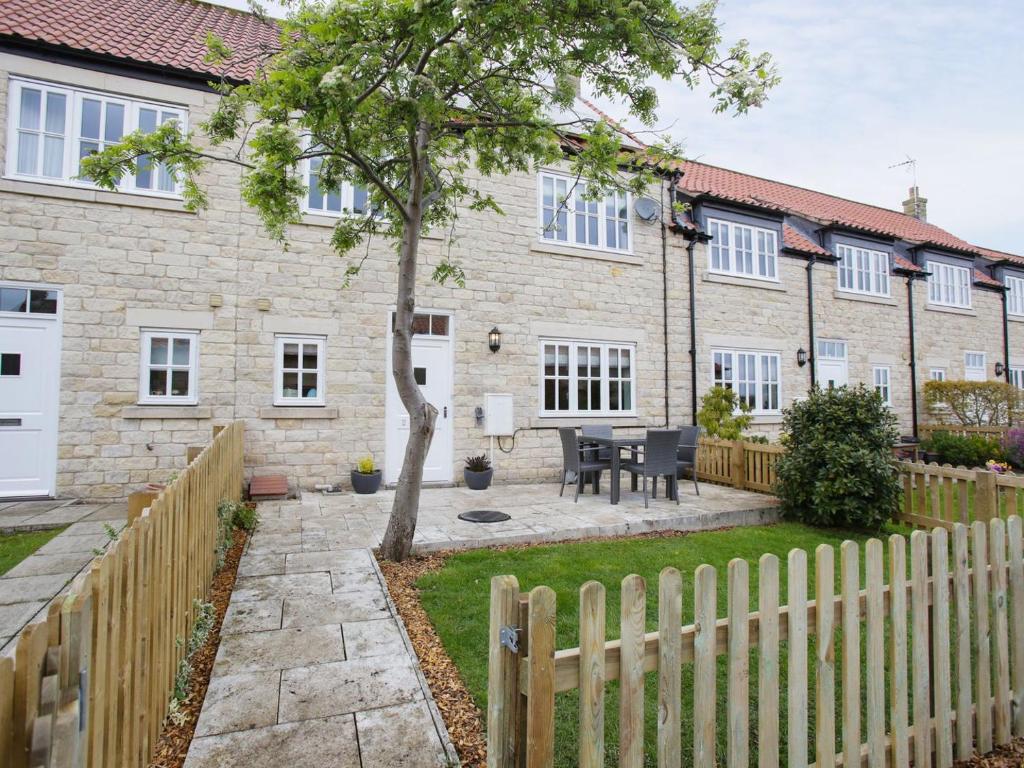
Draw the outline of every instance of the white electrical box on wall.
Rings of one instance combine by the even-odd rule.
[[[485,393],[484,398],[484,436],[510,436],[514,433],[513,416],[513,395],[506,394]]]

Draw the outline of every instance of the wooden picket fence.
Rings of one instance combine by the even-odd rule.
[[[0,768],[103,768],[148,765],[167,713],[177,668],[184,655],[194,619],[194,600],[205,600],[215,571],[218,534],[217,504],[223,499],[240,500],[243,483],[243,422],[235,422],[225,428],[216,428],[213,440],[95,562],[75,579],[66,597],[52,602],[45,620],[26,627],[19,636],[14,657],[0,658]]]
[[[920,527],[929,528],[939,526],[951,529],[954,523],[968,524],[974,520],[987,521],[996,517],[1024,516],[1024,476],[932,463],[902,461],[897,464],[903,483],[903,505],[900,513],[894,517],[897,521]]]
[[[963,437],[978,435],[1002,440],[1011,427],[990,425],[982,426],[973,426],[958,424],[926,424],[918,426],[918,431],[922,440],[930,437],[936,432],[944,432]]]
[[[781,445],[766,444],[740,440],[732,441],[705,437],[700,439],[700,445],[698,453],[698,479],[732,486],[737,488],[770,493],[775,483],[775,466],[779,456],[785,451]]]
[[[860,546],[848,540],[840,549],[838,594],[833,547],[821,544],[814,553],[814,599],[808,600],[808,556],[802,549],[788,553],[786,605],[780,607],[780,560],[770,553],[759,558],[757,610],[751,612],[748,563],[740,558],[729,563],[726,616],[719,619],[716,569],[704,564],[694,572],[692,624],[683,624],[682,577],[675,568],[664,568],[658,581],[658,630],[646,631],[646,584],[640,576],[626,576],[621,585],[620,639],[605,640],[605,586],[591,580],[580,589],[579,648],[557,649],[555,592],[543,585],[521,596],[515,576],[496,576],[491,583],[487,749],[489,768],[547,768],[554,763],[555,694],[578,689],[579,767],[605,766],[605,693],[609,683],[618,680],[618,765],[627,768],[644,766],[645,740],[655,740],[658,768],[747,767],[754,746],[759,768],[807,768],[812,755],[817,768],[843,766],[945,768],[1024,734],[1024,527],[1019,516],[912,533],[909,544],[910,574],[907,578],[907,540],[898,534],[888,538],[888,584],[884,583],[883,541],[872,539],[864,546],[865,580],[861,581]],[[681,755],[681,670],[685,664],[693,667],[692,755]],[[644,733],[645,686],[657,685],[657,733]],[[717,691],[718,657],[726,657],[727,690]],[[719,727],[726,729],[725,755],[715,749]],[[519,639],[517,653],[501,640],[517,631]],[[718,720],[717,703],[724,698],[725,723]],[[758,713],[753,746],[750,711]]]

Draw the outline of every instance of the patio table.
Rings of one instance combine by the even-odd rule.
[[[578,434],[578,439],[581,447],[592,446],[611,447],[611,480],[610,503],[614,505],[618,504],[620,499],[620,449],[627,448],[636,453],[637,449],[646,446],[646,439],[642,437],[614,437],[610,438],[591,435],[583,436]]]

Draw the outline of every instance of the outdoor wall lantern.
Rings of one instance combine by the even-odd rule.
[[[1005,367],[1003,361],[997,361],[995,364],[995,376],[1000,377],[1005,373]]]
[[[801,347],[797,352],[797,360],[798,366],[803,367],[805,366],[808,360],[808,352]]]
[[[500,349],[501,343],[501,333],[495,325],[488,334],[489,348],[494,354]]]

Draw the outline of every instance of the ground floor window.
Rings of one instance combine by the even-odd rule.
[[[929,372],[929,379],[933,381],[946,381],[946,372],[945,368],[931,368]]]
[[[275,405],[294,406],[316,406],[325,404],[324,382],[325,362],[325,338],[313,336],[277,336],[275,342]]]
[[[1009,367],[1009,381],[1011,384],[1019,389],[1024,389],[1024,367]]]
[[[983,352],[975,352],[969,351],[965,353],[964,361],[965,372],[964,379],[970,381],[985,381],[987,377],[986,368],[986,354]]]
[[[712,354],[713,358],[713,385],[733,390],[737,395],[740,403],[746,405],[753,413],[780,413],[780,355],[775,352],[762,352],[738,350],[714,350]]]
[[[540,340],[540,412],[542,416],[597,415],[635,415],[635,345],[628,344],[570,340]]]
[[[891,405],[890,368],[887,366],[875,366],[873,369],[873,384],[875,392],[878,393],[882,400],[887,405]]]
[[[141,336],[141,361],[139,402],[145,404],[195,404],[198,400],[198,348],[199,334],[195,331],[185,331],[143,330]]]

